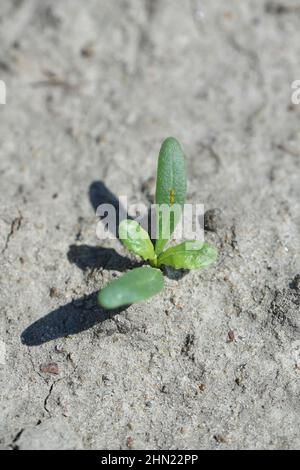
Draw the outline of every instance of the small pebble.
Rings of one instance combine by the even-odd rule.
[[[232,330],[231,329],[228,333],[228,338],[230,342],[234,341],[235,339],[235,332]]]
[[[65,350],[63,345],[59,343],[60,344],[56,344],[54,349],[56,350],[54,351],[60,354],[65,353]]]
[[[227,442],[224,436],[223,436],[219,434],[213,436],[216,441],[216,442],[221,443],[225,443]]]
[[[94,55],[95,51],[92,45],[91,44],[87,44],[81,49],[81,53],[82,57],[86,58],[90,58]]]
[[[204,217],[204,229],[208,231],[215,232],[219,231],[217,230],[224,227],[224,223],[222,215],[222,211],[218,208],[213,208],[215,209],[210,209],[205,212]]]
[[[40,365],[40,372],[45,373],[57,375],[59,374],[59,370],[58,365],[57,363],[52,362],[50,363]]]
[[[49,293],[51,298],[60,298],[61,296],[62,295],[60,290],[55,287],[51,287]]]
[[[126,441],[126,444],[129,449],[131,449],[133,446],[133,442],[134,442],[132,437],[129,436]]]
[[[242,377],[236,377],[235,382],[238,386],[241,386],[243,381]]]
[[[105,385],[109,383],[110,382],[110,378],[106,375],[103,374],[102,376],[102,380]]]

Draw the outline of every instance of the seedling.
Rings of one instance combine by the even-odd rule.
[[[125,274],[118,279],[113,281],[100,291],[98,297],[98,302],[104,309],[113,309],[145,300],[157,294],[163,289],[164,279],[160,268],[164,265],[179,269],[198,269],[206,267],[217,260],[217,251],[215,247],[201,241],[185,241],[177,245],[165,249],[166,245],[171,237],[181,216],[186,196],[186,177],[185,158],[180,145],[175,139],[170,137],[163,142],[159,155],[158,162],[155,200],[156,204],[156,216],[157,230],[155,248],[148,233],[135,220],[123,220],[119,226],[119,236],[124,245],[130,250],[149,262],[150,266],[138,267]],[[169,208],[176,205],[177,211],[164,211],[165,207]]]

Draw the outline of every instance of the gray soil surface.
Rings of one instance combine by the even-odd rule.
[[[159,0],[42,0],[0,0],[0,78],[7,86],[7,105],[0,105],[0,346],[7,351],[0,365],[1,422],[0,448],[37,449],[51,448],[118,449],[273,449],[300,448],[300,282],[297,276],[300,271],[300,106],[291,104],[291,83],[300,77],[300,10],[298,1],[273,2],[260,0],[227,1]],[[157,156],[162,140],[171,134],[180,140],[187,156],[189,201],[206,204],[206,238],[220,249],[219,263],[209,269],[166,278],[165,290],[156,298],[110,314],[96,307],[96,291],[137,262],[117,240],[97,240],[95,207],[101,202],[126,194],[131,202],[145,201],[153,192]]]

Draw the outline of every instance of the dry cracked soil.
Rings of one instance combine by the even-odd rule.
[[[0,389],[1,403],[0,448],[11,449],[300,449],[300,239],[300,130],[300,106],[291,102],[293,80],[300,80],[300,10],[298,1],[228,0],[118,0],[60,0],[0,0],[0,78],[6,85],[6,105],[0,105]],[[106,283],[138,262],[116,239],[97,240],[95,209],[100,202],[116,203],[119,195],[127,195],[131,203],[146,202],[153,196],[157,154],[162,140],[170,134],[179,139],[186,153],[188,172],[188,200],[205,204],[205,238],[219,247],[219,262],[208,270],[168,274],[164,291],[152,300],[109,313],[96,307],[96,293]]]

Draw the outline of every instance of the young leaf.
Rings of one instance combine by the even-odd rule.
[[[171,212],[168,216],[167,224],[169,227],[168,237],[165,236],[163,228],[163,221],[166,222],[163,211],[157,208],[157,229],[155,251],[158,256],[161,253],[165,245],[170,238],[180,218],[186,195],[186,177],[185,158],[180,145],[176,139],[169,137],[163,143],[160,150],[158,161],[156,189],[156,205],[178,206],[180,210],[174,214]]]
[[[158,269],[150,267],[142,267],[133,269],[116,280],[113,281],[100,291],[98,295],[98,301],[99,305],[106,309],[115,309],[123,305],[127,305],[147,299],[157,294],[162,290],[164,283],[162,272]]]
[[[161,254],[158,259],[158,266],[165,265],[171,266],[177,269],[183,268],[184,269],[194,269],[205,268],[217,260],[218,254],[217,249],[209,244],[198,241],[187,241],[168,249]]]
[[[119,237],[124,245],[130,250],[134,252],[146,260],[156,258],[153,245],[147,232],[142,228],[140,224],[133,220],[123,220],[119,226]]]

